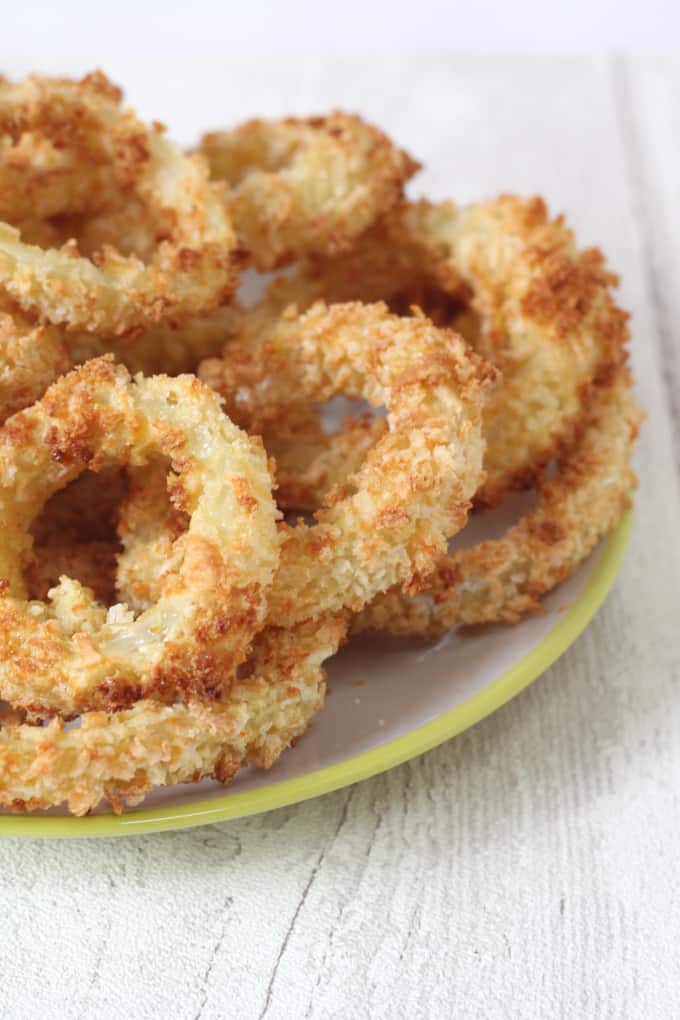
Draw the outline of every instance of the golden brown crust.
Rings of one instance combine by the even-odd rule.
[[[342,616],[325,616],[288,630],[268,628],[257,637],[247,676],[235,680],[227,695],[211,704],[189,699],[185,704],[162,705],[145,699],[118,713],[90,712],[81,716],[78,728],[66,729],[58,717],[45,726],[32,726],[6,718],[0,730],[0,805],[15,811],[27,811],[66,804],[72,813],[82,815],[107,799],[117,813],[140,802],[152,787],[197,781],[210,776],[228,783],[244,764],[267,769],[306,729],[323,702],[326,682],[321,663],[336,651],[346,632],[346,618]]]
[[[445,234],[450,232],[462,274],[473,288],[472,304],[481,324],[476,347],[502,370],[503,382],[488,406],[485,422],[487,480],[477,498],[481,503],[496,504],[510,486],[527,484],[558,451],[573,441],[591,384],[607,380],[624,363],[628,316],[616,306],[610,293],[618,278],[606,270],[603,256],[597,249],[576,250],[573,235],[560,216],[551,222],[543,199],[520,200],[512,196],[501,196],[498,200],[462,211],[452,230],[442,224]],[[488,234],[497,237],[497,243],[488,244]]]
[[[229,346],[223,360],[206,361],[198,374],[224,397],[227,411],[250,430],[266,433],[271,425],[316,401],[324,401],[339,393],[365,399],[374,406],[387,406],[388,429],[348,483],[346,492],[317,511],[314,525],[281,526],[283,544],[281,563],[270,596],[270,620],[281,625],[301,620],[321,610],[358,609],[378,592],[395,583],[408,583],[413,575],[427,570],[445,548],[446,538],[464,525],[471,498],[480,481],[483,446],[481,438],[482,396],[493,370],[468,352],[459,336],[439,330],[424,318],[405,319],[390,315],[384,305],[340,304],[327,307],[320,301],[299,319],[284,317],[258,341]]]
[[[76,243],[70,241],[59,250],[45,250],[22,242],[18,231],[6,224],[0,226],[0,287],[24,309],[39,314],[51,323],[96,332],[100,330],[116,335],[203,313],[217,306],[236,286],[236,271],[230,255],[235,246],[235,236],[218,187],[210,183],[203,160],[183,154],[166,140],[159,125],[145,126],[132,114],[81,83],[71,83],[69,116],[79,121],[94,117],[97,130],[88,131],[100,141],[100,159],[107,159],[117,186],[131,191],[148,211],[160,238],[147,265],[105,245],[89,259],[81,257]],[[56,129],[50,116],[50,104],[44,102],[29,111],[12,130],[46,132],[48,138],[58,133],[62,123],[56,115]],[[44,85],[48,97],[59,94],[60,84],[48,80],[31,82]]]
[[[204,136],[200,150],[209,162],[213,178],[227,182],[231,189],[227,202],[241,246],[249,254],[255,267],[267,270],[309,253],[332,254],[347,250],[358,235],[400,198],[405,181],[414,174],[420,165],[397,147],[380,131],[357,116],[336,112],[323,117],[288,118],[278,121],[252,120],[228,132],[214,132]]]
[[[0,514],[8,541],[0,550],[0,576],[6,583],[0,602],[0,695],[12,704],[73,714],[85,709],[123,706],[143,695],[167,700],[193,692],[214,698],[247,653],[252,636],[265,619],[265,593],[278,563],[279,549],[270,477],[262,447],[250,440],[223,415],[213,395],[195,377],[130,379],[125,369],[104,359],[89,362],[52,386],[41,402],[9,419],[0,433]],[[159,600],[138,618],[120,604],[107,611],[81,584],[64,576],[50,593],[50,602],[26,601],[23,566],[30,557],[32,539],[27,530],[50,495],[86,470],[97,472],[120,463],[140,467],[157,457],[168,457],[173,474],[171,494],[191,515],[190,526],[171,546],[175,567],[162,582]],[[244,507],[242,493],[245,488],[256,504]],[[235,497],[234,478],[242,497]]]
[[[18,83],[0,80],[0,219],[16,224],[29,217],[40,221],[62,212],[81,212],[97,208],[106,194],[118,184],[112,152],[111,136],[105,129],[101,111],[118,111],[123,95],[100,71],[78,81],[72,80],[31,76]]]
[[[0,425],[13,414],[31,404],[43,395],[48,386],[71,367],[71,361],[63,338],[58,330],[47,325],[36,323],[9,302],[2,302],[0,306]]]
[[[578,252],[572,235],[561,218],[550,221],[544,200],[505,196],[460,210],[451,203],[404,203],[372,227],[348,254],[335,259],[308,259],[295,274],[275,280],[260,303],[244,316],[243,335],[252,337],[264,334],[281,315],[303,312],[313,301],[384,300],[400,313],[417,304],[438,324],[451,325],[502,372],[502,380],[485,406],[486,479],[475,499],[478,504],[496,504],[511,487],[528,485],[554,455],[574,439],[591,384],[605,382],[625,360],[628,316],[615,305],[610,292],[618,279],[606,270],[601,253],[593,248]],[[304,488],[304,510],[321,503],[327,478],[333,485],[342,474],[342,464],[333,466],[333,448],[341,458],[346,451],[342,441],[327,439],[318,464],[307,460],[301,467],[308,481],[302,486],[294,470],[299,460],[278,440],[280,501],[287,508],[286,497]],[[316,417],[308,414],[305,428],[313,441],[321,434]],[[317,477],[321,486],[315,496],[309,479]]]
[[[636,482],[629,460],[642,416],[631,393],[629,374],[622,368],[611,383],[594,388],[580,437],[562,457],[555,475],[543,476],[538,483],[538,505],[500,539],[487,541],[444,557],[431,577],[421,580],[422,593],[409,596],[395,590],[377,598],[354,622],[355,631],[371,630],[433,638],[445,633],[451,626],[498,622],[515,623],[528,613],[541,610],[541,598],[572,573],[605,534],[617,524],[628,505]]]

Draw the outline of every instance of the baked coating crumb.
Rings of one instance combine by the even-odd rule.
[[[213,777],[227,784],[245,764],[269,769],[283,751],[305,732],[311,719],[322,708],[325,691],[324,661],[336,651],[346,633],[346,616],[325,616],[289,629],[268,628],[258,635],[246,675],[235,681],[222,699],[212,702],[188,699],[184,704],[164,705],[143,698],[131,707],[115,713],[87,712],[80,716],[78,727],[68,729],[58,717],[42,727],[9,720],[0,728],[0,805],[15,811],[27,811],[65,804],[74,815],[84,814],[106,800],[117,813],[141,802],[150,789]]]
[[[159,240],[148,263],[105,244],[91,259],[82,256],[74,238],[58,249],[45,249],[25,243],[16,227],[0,223],[0,288],[25,310],[72,329],[107,332],[115,336],[206,312],[218,306],[236,288],[236,268],[232,256],[236,240],[219,187],[208,180],[208,169],[201,157],[185,155],[165,138],[161,125],[145,126],[131,111],[123,110],[105,87],[93,89],[90,84],[49,79],[31,79],[16,88],[19,95],[12,98],[12,86],[0,86],[0,130],[20,140],[33,132],[64,148],[73,157],[73,168],[64,181],[72,180],[82,166],[82,145],[99,146],[95,157],[88,148],[86,166],[107,163],[116,186],[132,192],[155,222]],[[89,189],[85,183],[82,193],[97,192],[100,183]],[[34,102],[35,88],[45,93]],[[70,208],[68,188],[63,204]],[[26,210],[17,207],[15,221]],[[0,183],[2,179],[2,155],[0,151]]]
[[[270,425],[315,401],[324,401],[341,392],[387,408],[387,429],[346,486],[316,512],[314,524],[281,525],[282,545],[281,563],[269,597],[271,622],[281,625],[299,621],[318,612],[358,608],[395,583],[408,584],[413,574],[428,571],[444,551],[447,538],[462,527],[481,477],[483,450],[481,427],[483,393],[496,373],[467,349],[458,335],[437,329],[424,318],[402,318],[389,314],[385,305],[340,304],[328,306],[320,301],[301,317],[282,318],[259,342],[229,345],[223,359],[204,362],[198,374],[223,396],[228,413],[251,431],[266,433]]]
[[[125,369],[104,358],[90,362],[54,383],[40,402],[9,419],[0,431],[0,516],[7,539],[0,549],[0,697],[18,707],[73,715],[85,709],[126,706],[142,696],[167,701],[192,694],[215,698],[248,652],[253,635],[262,625],[266,611],[266,594],[279,560],[279,542],[270,476],[262,445],[250,439],[223,414],[213,393],[194,377],[131,379]],[[172,500],[191,517],[188,528],[171,547],[175,558],[154,605],[137,618],[122,604],[105,609],[83,585],[65,575],[49,593],[49,602],[27,601],[23,568],[31,553],[30,525],[48,498],[86,470],[97,472],[119,464],[140,468],[161,456],[170,460]]]
[[[14,413],[27,407],[43,396],[48,386],[71,367],[71,361],[64,339],[59,330],[45,324],[37,323],[23,313],[10,302],[0,302],[0,424]]]
[[[444,557],[433,574],[420,580],[424,590],[408,597],[396,589],[378,598],[354,620],[354,631],[373,631],[436,638],[454,626],[496,622],[515,623],[527,614],[541,610],[541,598],[572,573],[594,548],[598,541],[616,525],[628,507],[636,480],[629,461],[642,417],[632,394],[629,372],[622,368],[611,382],[593,389],[581,433],[571,448],[561,456],[556,474],[542,476],[538,483],[538,505],[500,539],[487,541]]]
[[[579,250],[562,218],[550,219],[543,199],[506,196],[460,209],[450,202],[435,204],[424,201],[399,205],[369,229],[345,256],[307,259],[292,276],[276,278],[261,301],[243,317],[242,334],[248,337],[263,336],[281,316],[303,312],[315,301],[384,300],[398,314],[426,314],[437,324],[459,330],[476,350],[499,369],[502,378],[486,402],[484,418],[486,477],[474,501],[488,505],[498,503],[509,488],[530,484],[546,463],[575,437],[591,384],[605,382],[624,363],[628,316],[615,304],[611,293],[618,279],[606,269],[602,254],[596,249]],[[348,444],[329,436],[324,447],[318,417],[310,414],[304,430],[299,426],[289,444],[276,440],[281,505],[293,509],[313,509],[340,477]],[[297,446],[303,433],[317,447],[321,464],[288,451],[287,446]],[[298,506],[286,500],[298,492],[305,501]],[[269,444],[277,431],[273,427],[265,438]]]
[[[208,133],[202,140],[200,151],[208,160],[213,178],[227,183],[231,187],[226,201],[241,246],[259,270],[271,269],[308,253],[332,254],[347,250],[358,235],[400,198],[405,182],[420,166],[406,153],[398,149],[383,132],[354,115],[335,112],[323,117],[287,118],[279,121],[251,120],[230,131]]]

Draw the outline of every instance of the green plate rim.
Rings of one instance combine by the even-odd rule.
[[[153,808],[120,815],[102,815],[89,817],[0,815],[0,836],[23,838],[82,838],[133,835],[194,827],[265,812],[304,801],[342,788],[390,769],[431,749],[464,731],[491,714],[518,694],[549,668],[581,634],[607,596],[621,567],[631,532],[632,514],[627,513],[613,532],[605,539],[597,562],[583,590],[554,626],[528,653],[501,675],[462,703],[409,733],[334,765],[324,767],[299,777],[274,783],[261,788],[168,808]]]

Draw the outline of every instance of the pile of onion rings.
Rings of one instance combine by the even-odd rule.
[[[206,134],[195,152],[184,153],[124,105],[121,91],[98,71],[78,81],[43,77],[0,83],[0,646],[0,808],[20,812],[59,806],[81,815],[107,802],[116,813],[141,802],[152,788],[207,779],[228,783],[242,767],[267,768],[304,733],[325,701],[324,663],[352,633],[371,631],[430,640],[459,625],[511,624],[542,608],[542,598],[573,572],[626,510],[636,481],[629,462],[641,419],[626,362],[627,318],[613,300],[614,278],[597,249],[580,250],[562,218],[550,219],[543,200],[504,196],[467,207],[407,200],[403,187],[420,165],[377,128],[348,113],[245,124]],[[518,488],[533,488],[536,504],[501,537],[449,552],[449,542],[468,521]],[[283,268],[254,304],[237,292],[242,272]],[[344,418],[329,426],[338,401],[345,402]]]
[[[420,165],[406,153],[396,148],[385,134],[356,116],[335,112],[327,116],[303,119],[289,118],[279,121],[252,120],[233,130],[205,134],[200,150],[208,160],[213,177],[226,182],[230,188],[228,203],[240,244],[258,269],[270,269],[307,254],[333,254],[345,250],[382,213],[389,209],[401,194],[404,182],[418,170]]]

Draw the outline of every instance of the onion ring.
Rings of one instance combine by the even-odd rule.
[[[480,494],[481,502],[494,503],[512,485],[528,482],[562,445],[572,440],[591,383],[606,380],[625,360],[624,345],[627,339],[626,314],[615,306],[609,290],[619,279],[605,270],[603,255],[596,249],[576,251],[573,235],[560,219],[550,221],[542,198],[523,201],[508,195],[494,201],[471,207],[458,214],[444,205],[437,226],[441,242],[449,245],[452,258],[473,291],[472,306],[482,322],[478,350],[502,371],[502,383],[488,407],[485,422],[487,480]]]
[[[34,323],[10,304],[0,305],[0,424],[16,412],[32,404],[43,395],[50,384],[71,367],[70,359],[62,337],[58,330],[47,325]]]
[[[340,392],[388,407],[388,430],[344,490],[316,512],[314,525],[282,526],[283,541],[281,562],[270,596],[270,622],[285,626],[321,612],[360,608],[378,592],[396,583],[408,584],[413,574],[428,570],[445,550],[446,538],[465,524],[470,500],[480,480],[483,451],[481,436],[482,394],[495,371],[467,352],[460,336],[435,329],[426,319],[401,319],[388,313],[385,305],[350,304],[329,306],[319,302],[300,318],[282,319],[260,344],[229,346],[226,359],[205,361],[198,374],[225,398],[227,411],[251,430],[266,432],[270,423],[313,400],[324,401]]]
[[[603,257],[597,249],[577,251],[572,234],[560,219],[550,221],[543,200],[505,196],[458,211],[452,203],[435,205],[425,202],[400,206],[359,240],[356,251],[335,259],[308,260],[294,276],[274,281],[262,301],[245,315],[243,330],[248,339],[266,334],[290,305],[300,312],[320,297],[333,301],[385,299],[398,313],[417,303],[440,324],[462,331],[478,352],[502,370],[502,381],[486,402],[484,419],[486,480],[476,496],[477,504],[496,504],[509,488],[528,485],[557,451],[572,441],[592,383],[605,382],[625,360],[626,316],[613,302],[610,291],[618,279],[605,270]],[[340,471],[331,468],[333,440],[329,439],[322,470],[307,462],[307,478],[336,476]],[[299,479],[278,472],[282,495],[300,490]],[[315,496],[307,484],[305,508],[321,504],[323,489]],[[341,456],[346,446],[336,441]]]
[[[96,113],[110,143],[112,164],[117,175],[124,174],[128,188],[147,208],[161,240],[147,266],[133,255],[127,256],[105,247],[94,261],[80,257],[75,242],[56,250],[44,250],[22,242],[18,230],[6,224],[0,225],[0,287],[25,309],[35,312],[54,324],[117,335],[140,328],[151,328],[171,319],[187,318],[215,308],[235,286],[236,274],[230,254],[235,246],[235,236],[218,188],[209,182],[207,168],[201,158],[184,155],[164,138],[159,124],[147,129],[130,111],[122,111],[109,102],[100,101]],[[82,97],[81,109],[87,113],[93,100],[89,94]],[[38,118],[37,129],[47,130],[47,126]]]
[[[544,475],[538,483],[538,505],[503,536],[450,554],[439,563],[432,577],[423,580],[424,592],[407,597],[395,589],[379,597],[354,620],[354,631],[376,631],[433,638],[441,636],[453,626],[499,622],[514,623],[527,614],[541,610],[540,599],[574,571],[627,509],[636,480],[629,461],[642,416],[631,393],[628,370],[620,369],[612,383],[594,388],[581,434],[571,449],[561,456],[555,476]]]
[[[9,721],[0,728],[0,805],[19,812],[67,804],[70,811],[80,816],[107,799],[116,812],[140,802],[152,787],[197,781],[210,775],[226,783],[246,764],[268,769],[287,747],[305,731],[313,715],[322,707],[325,691],[324,660],[334,654],[345,635],[347,619],[343,615],[323,617],[285,630],[269,627],[257,637],[246,675],[233,682],[224,700],[212,703],[190,700],[185,704],[163,705],[142,699],[128,709],[111,714],[100,712],[83,713],[78,728],[66,728],[58,717],[43,727]]]
[[[199,151],[208,159],[213,178],[225,181],[232,187],[227,203],[240,243],[258,269],[269,269],[311,252],[331,254],[348,249],[353,241],[372,221],[395,203],[402,193],[404,182],[419,169],[419,164],[403,151],[398,149],[382,132],[355,116],[336,112],[324,117],[288,118],[278,121],[252,120],[231,131],[205,134]]]
[[[423,202],[399,202],[355,240],[350,250],[333,256],[308,255],[290,272],[279,274],[271,281],[263,296],[244,316],[243,330],[250,340],[271,330],[289,306],[294,306],[300,315],[319,299],[330,304],[360,301],[366,304],[384,300],[395,314],[407,316],[414,305],[422,307],[437,325],[450,326],[465,307],[470,295],[470,290],[439,240],[435,229],[441,216],[441,206]],[[431,312],[433,302],[443,306],[437,319]]]
[[[25,218],[46,219],[56,214],[82,212],[98,207],[104,196],[121,178],[115,174],[101,113],[105,109],[111,114],[119,109],[122,94],[100,71],[78,81],[32,76],[18,83],[0,80],[0,219],[14,223]]]
[[[205,315],[174,324],[170,322],[151,330],[117,337],[87,333],[67,333],[64,339],[73,364],[81,364],[90,359],[110,353],[133,374],[140,372],[146,375],[161,373],[171,376],[194,371],[200,361],[219,354],[225,345],[237,335],[240,329],[243,311],[236,302],[220,307]]]
[[[10,418],[0,432],[0,515],[7,539],[0,550],[0,698],[32,712],[56,711],[68,716],[89,709],[123,707],[145,695],[168,701],[180,693],[217,697],[224,680],[247,655],[252,637],[267,613],[265,594],[277,566],[279,550],[270,477],[261,445],[247,437],[223,415],[213,394],[192,377],[136,379],[133,383],[125,369],[105,359],[93,360],[54,384],[40,402]],[[157,604],[136,619],[123,605],[106,611],[83,586],[65,576],[50,594],[51,604],[26,601],[22,568],[32,548],[28,528],[48,498],[88,468],[95,471],[121,463],[140,466],[166,456],[172,465],[167,488],[175,504],[192,516],[176,571],[167,579]]]

